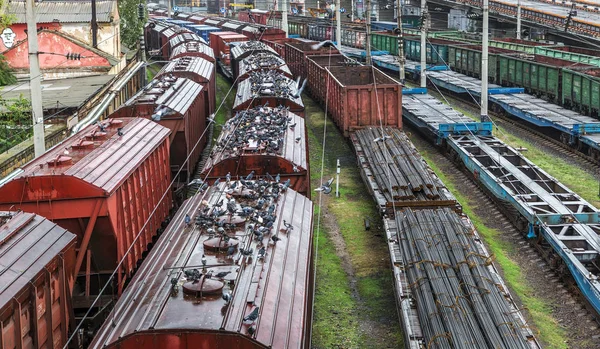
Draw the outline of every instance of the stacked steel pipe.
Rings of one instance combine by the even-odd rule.
[[[443,209],[414,211],[407,209],[401,214],[396,215],[399,243],[405,262],[405,268],[413,295],[416,301],[421,326],[428,348],[528,348],[526,335],[521,332],[521,323],[515,318],[501,286],[494,279],[495,277],[489,269],[491,258],[480,251],[477,247],[473,228],[450,209]]]
[[[427,201],[432,200],[453,200],[450,194],[436,176],[429,168],[421,156],[403,132],[394,128],[369,128],[356,131],[356,135],[371,166],[375,180],[388,201],[409,200]]]

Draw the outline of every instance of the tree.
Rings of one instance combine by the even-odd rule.
[[[32,136],[33,132],[31,113],[31,104],[29,100],[25,99],[21,96],[18,99],[10,100],[3,99],[0,95],[0,152],[3,152],[7,150]]]
[[[0,86],[10,85],[15,83],[16,79],[6,61],[4,56],[0,54]],[[0,32],[11,25],[14,21],[16,17],[12,14],[8,14],[6,10],[8,2],[7,0],[0,0]]]
[[[16,83],[17,79],[15,77],[12,73],[12,69],[11,69],[6,61],[4,56],[0,54],[0,86],[10,85]]]
[[[134,49],[138,46],[139,39],[146,19],[138,20],[138,5],[140,4],[139,0],[118,0],[119,12],[121,20],[120,28],[121,30],[121,41],[127,48]],[[147,13],[145,9],[145,18],[147,17]]]

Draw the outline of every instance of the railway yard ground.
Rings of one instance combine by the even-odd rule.
[[[1,347],[46,347],[47,343],[72,348],[120,348],[181,349],[188,346],[305,349],[426,349],[443,348],[600,349],[600,102],[593,99],[600,87],[600,52],[573,47],[502,37],[489,41],[491,56],[480,54],[480,37],[455,30],[436,31],[421,45],[419,31],[394,32],[394,22],[346,23],[336,29],[330,20],[278,15],[275,11],[244,11],[238,19],[176,12],[152,9],[143,36],[152,63],[132,61],[86,112],[63,142],[0,180],[0,230],[9,231],[0,243],[0,278],[12,286],[0,290]],[[48,245],[48,230],[67,238],[48,261],[8,240],[25,229],[25,220],[54,223],[36,226],[37,246]],[[570,18],[573,34],[599,36],[579,20]],[[488,59],[491,75],[478,78],[478,70],[462,61],[475,62]],[[489,11],[512,17],[513,5],[494,2]],[[414,79],[427,71],[427,87],[419,88]],[[524,6],[524,16],[530,20],[538,13]],[[408,81],[400,85],[397,76],[405,69]],[[395,57],[403,46],[406,62]],[[518,64],[521,80],[510,74]],[[415,52],[431,47],[432,56]],[[480,93],[489,103],[477,104]],[[64,290],[55,293],[56,279]]]
[[[340,199],[331,194],[323,196],[320,228],[315,225],[316,246],[318,246],[315,309],[313,328],[313,347],[318,348],[395,348],[401,346],[402,341],[400,328],[395,306],[392,277],[381,219],[356,167],[356,158],[349,145],[329,118],[324,120],[324,111],[305,94],[304,99],[307,112],[307,124],[311,159],[312,187],[317,188],[320,183],[323,132],[325,120],[327,130],[323,176],[324,182],[335,175],[337,158],[341,165],[340,188]],[[370,230],[365,230],[364,219],[370,220]],[[314,201],[318,206],[319,196],[313,196]]]

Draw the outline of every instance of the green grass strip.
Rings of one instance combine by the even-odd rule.
[[[230,81],[225,77],[221,74],[217,74],[216,87],[216,107],[217,109],[225,97],[226,99],[222,106],[216,114],[215,119],[215,127],[213,133],[213,140],[217,140],[223,128],[219,125],[224,125],[228,119],[235,100],[236,92],[236,88],[232,89],[228,96],[226,94],[230,89],[232,85]]]
[[[331,120],[327,119],[327,130],[324,174],[323,179],[327,180],[335,175],[337,158],[341,160],[340,198],[335,198],[335,189],[329,196],[330,202],[327,208],[330,214],[335,216],[340,232],[344,240],[354,272],[358,297],[351,295],[352,288],[346,273],[340,265],[341,259],[336,256],[326,228],[321,230],[319,238],[319,257],[317,267],[317,290],[315,298],[315,316],[313,324],[313,347],[318,348],[385,348],[402,346],[402,337],[396,310],[395,297],[387,248],[382,232],[375,227],[380,221],[374,202],[364,185],[356,166],[356,160],[353,151]],[[305,103],[313,187],[320,185],[324,113],[311,99],[303,98]],[[370,218],[372,229],[367,232],[363,226],[366,216]],[[375,331],[365,331],[365,326],[360,326],[359,321],[375,328]],[[313,200],[318,206],[318,195],[313,195]]]

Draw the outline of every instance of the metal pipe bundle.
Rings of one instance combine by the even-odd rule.
[[[488,256],[482,255],[476,245],[473,227],[465,222],[451,209],[433,209],[415,211],[408,209],[395,215],[398,228],[398,242],[405,261],[405,269],[413,296],[415,298],[422,331],[428,348],[528,348],[526,334],[521,331],[521,322],[515,317],[502,289],[494,279],[494,275],[488,267],[490,260]]]
[[[394,128],[385,128],[382,135],[382,128],[370,128],[356,131],[356,135],[369,162],[376,182],[388,201],[402,201],[415,200],[419,201],[442,200],[454,200],[443,185],[431,170],[403,132]]]

